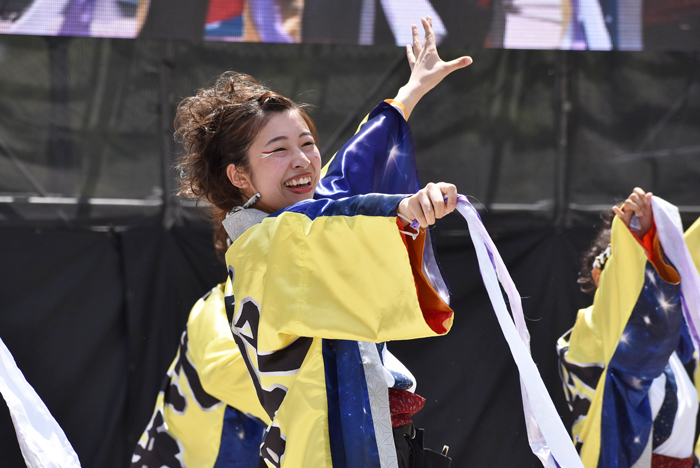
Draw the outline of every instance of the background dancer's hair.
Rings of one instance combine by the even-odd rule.
[[[241,206],[247,201],[239,189],[232,184],[225,173],[229,164],[235,164],[238,170],[249,171],[248,151],[255,138],[274,113],[295,110],[301,115],[318,143],[318,135],[313,122],[306,112],[307,105],[299,104],[265,87],[249,75],[235,72],[226,72],[219,76],[212,87],[199,90],[196,95],[186,98],[179,104],[175,120],[175,138],[183,145],[185,152],[176,165],[180,172],[180,188],[177,195],[207,201],[210,205],[206,212],[214,227],[214,242],[218,254],[222,257],[228,246],[226,233],[221,224],[227,213],[236,206]]]
[[[592,244],[585,252],[582,257],[582,265],[577,282],[580,284],[581,291],[588,294],[593,294],[597,288],[592,275],[593,264],[596,258],[610,245],[611,235],[611,226],[615,215],[612,209],[600,214],[603,222]]]

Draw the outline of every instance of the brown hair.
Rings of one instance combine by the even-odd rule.
[[[580,285],[580,289],[585,293],[594,293],[596,289],[595,282],[592,277],[591,272],[595,258],[610,245],[611,237],[611,228],[613,219],[615,215],[613,211],[609,210],[601,214],[603,223],[590,247],[585,251],[582,257],[582,267],[577,281]]]
[[[236,206],[241,206],[246,201],[239,188],[235,187],[227,177],[226,170],[230,164],[235,164],[238,170],[249,171],[248,149],[273,113],[294,110],[299,112],[318,142],[317,132],[312,120],[305,111],[306,106],[298,104],[266,88],[249,75],[233,72],[226,72],[219,76],[212,87],[199,90],[196,95],[186,98],[179,104],[175,120],[175,137],[183,145],[185,153],[179,160],[177,166],[180,172],[180,187],[178,195],[208,202],[207,214],[214,227],[214,243],[219,255],[223,256],[228,246],[227,235],[221,224],[227,213]]]

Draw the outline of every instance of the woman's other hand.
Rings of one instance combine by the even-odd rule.
[[[402,103],[406,110],[407,120],[415,106],[424,95],[438,84],[448,75],[458,69],[466,67],[472,63],[471,57],[466,56],[447,62],[443,61],[438,55],[435,37],[432,28],[431,17],[420,18],[425,32],[424,44],[421,42],[417,26],[412,25],[413,45],[407,45],[407,56],[411,71],[411,75],[407,84],[402,87],[394,99]]]
[[[404,198],[400,203],[397,212],[409,220],[409,221],[403,220],[405,225],[411,222],[410,220],[416,220],[423,229],[434,224],[436,220],[441,218],[452,212],[456,208],[457,202],[457,189],[455,185],[447,183],[441,182],[439,183],[429,183],[422,189],[412,196]]]
[[[645,192],[642,188],[636,187],[621,207],[614,206],[613,211],[633,232],[641,240],[649,231],[653,225],[652,196],[652,192]],[[640,225],[640,229],[633,229],[630,225],[633,214],[637,216]]]

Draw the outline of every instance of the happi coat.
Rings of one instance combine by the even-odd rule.
[[[447,303],[448,291],[438,269],[428,232],[414,239],[400,234],[396,208],[403,197],[420,189],[410,131],[400,110],[383,101],[369,114],[355,135],[326,166],[314,200],[303,201],[271,215],[245,229],[226,252],[228,280],[211,291],[192,309],[179,351],[156,403],[156,410],[132,457],[132,467],[160,467],[161,460],[177,460],[168,466],[207,467],[258,467],[258,453],[270,467],[389,467],[397,466],[387,388],[415,390],[415,380],[404,366],[389,353],[384,342],[441,335],[451,328],[453,314]]]

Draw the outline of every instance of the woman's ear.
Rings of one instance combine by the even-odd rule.
[[[599,282],[602,271],[599,267],[593,267],[591,271],[591,276],[594,282],[596,288],[599,286]]]
[[[228,178],[233,185],[241,190],[245,190],[251,186],[250,181],[248,177],[245,172],[241,171],[235,164],[229,164],[226,169],[226,173]]]

